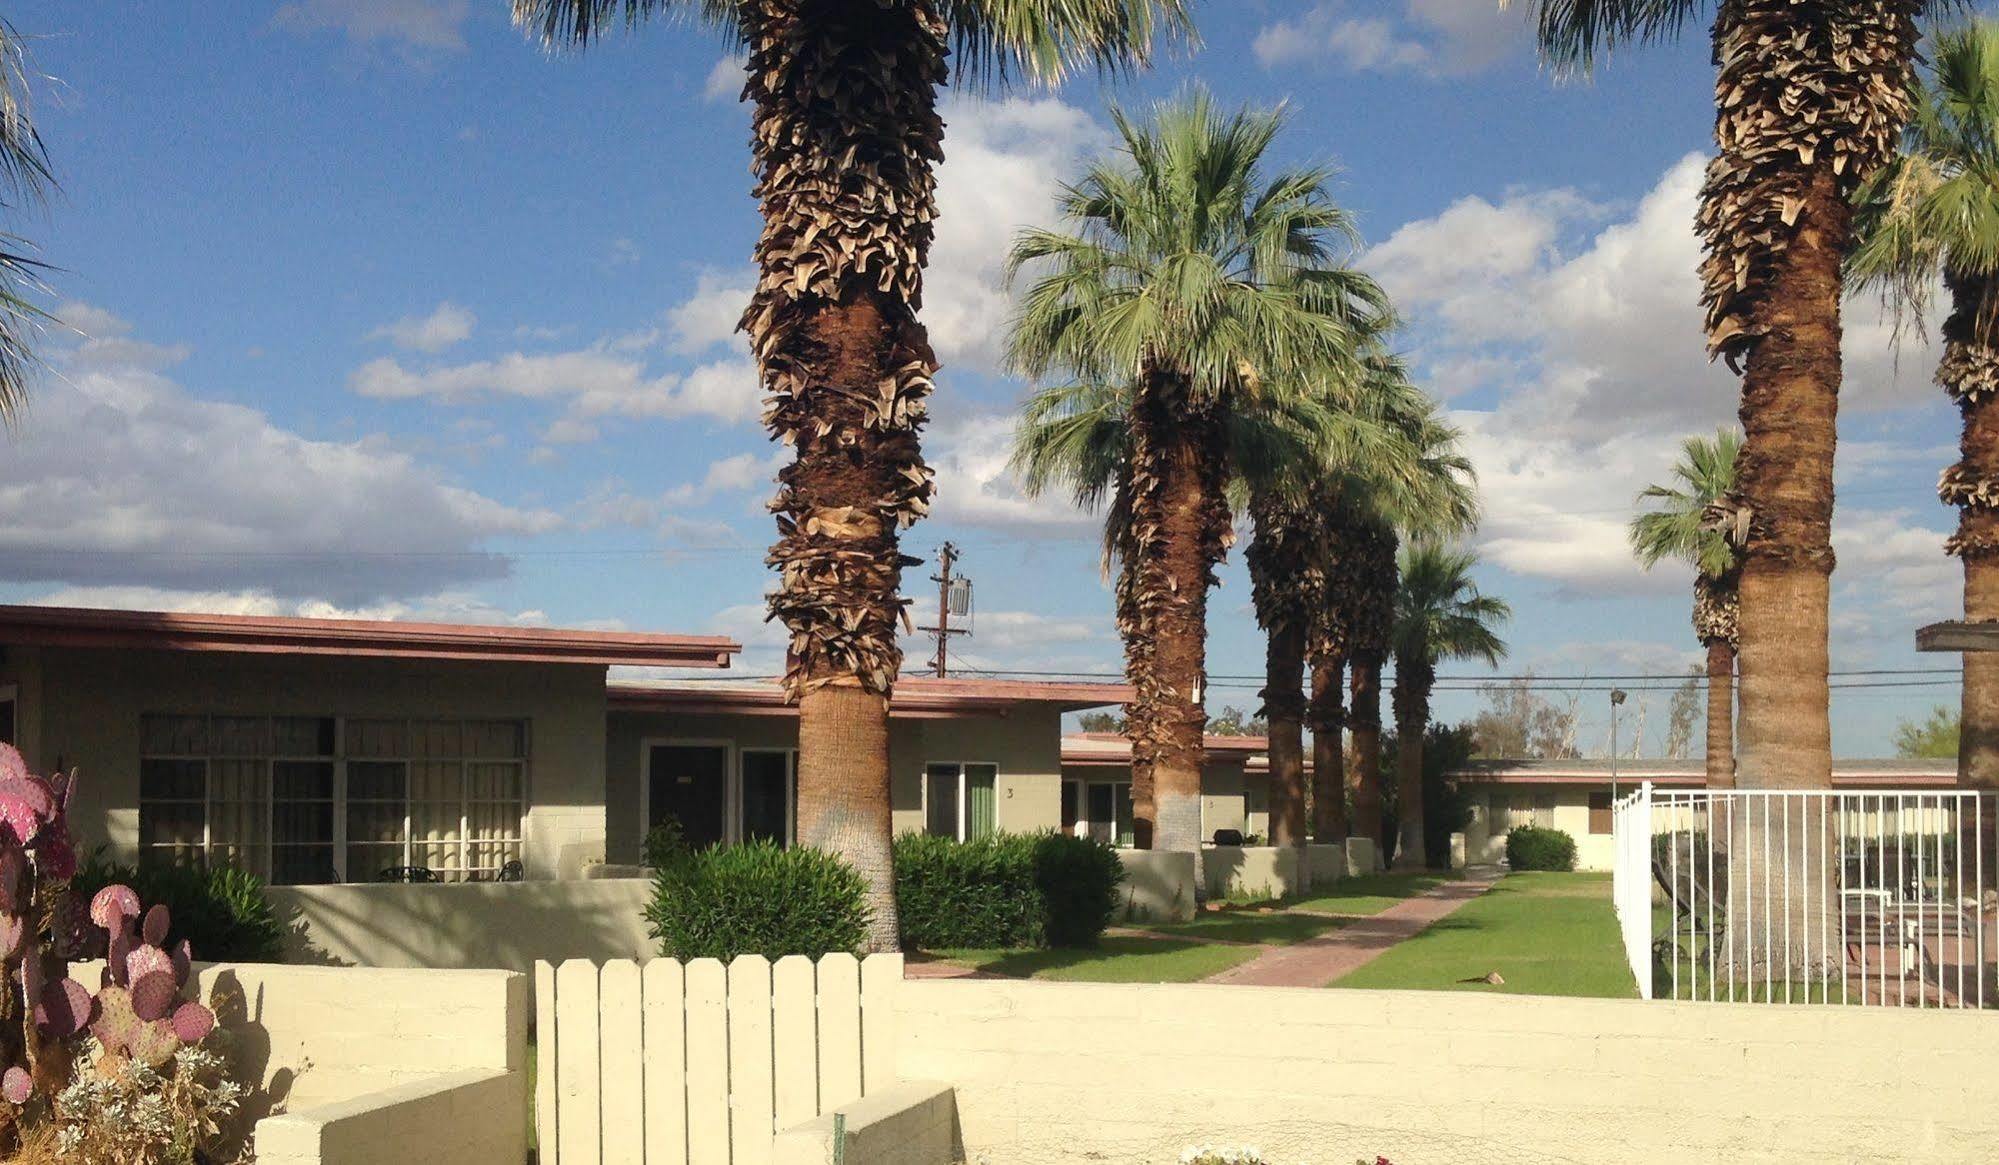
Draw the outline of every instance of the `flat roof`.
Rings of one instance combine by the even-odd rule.
[[[12,605],[0,605],[0,644],[76,648],[115,648],[227,653],[330,655],[602,665],[627,665],[725,668],[742,645],[725,637],[370,620],[325,619]]]
[[[1128,683],[1052,682],[963,677],[904,676],[896,682],[890,715],[906,717],[930,716],[1000,715],[1023,705],[1047,705],[1061,711],[1076,711],[1131,702],[1136,694]],[[614,711],[692,714],[796,716],[777,681],[615,680],[607,686],[609,706]]]
[[[1599,758],[1570,759],[1476,759],[1446,774],[1463,782],[1475,784],[1595,786],[1607,784],[1611,776],[1610,760]],[[1956,760],[1942,759],[1879,758],[1875,759],[1834,759],[1832,780],[1835,787],[1900,787],[1943,788],[1955,786],[1957,774]],[[1698,787],[1706,785],[1705,765],[1699,758],[1679,760],[1652,759],[1618,760],[1615,774],[1621,785],[1647,781],[1667,786]]]
[[[1974,652],[1999,651],[1999,623],[1988,622],[1944,621],[1920,627],[1915,634],[1916,648],[1919,652]]]
[[[1117,765],[1130,764],[1130,741],[1123,733],[1105,732],[1084,732],[1065,735],[1062,739],[1062,763],[1067,764],[1086,765],[1090,764]],[[1204,736],[1204,749],[1207,753],[1243,757],[1247,766],[1254,767],[1256,760],[1268,752],[1268,741],[1265,736],[1209,735]]]

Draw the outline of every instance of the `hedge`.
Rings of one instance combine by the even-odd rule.
[[[142,903],[167,905],[172,919],[171,942],[187,941],[197,959],[218,962],[282,962],[288,927],[264,895],[265,882],[255,874],[224,862],[206,866],[182,863],[148,862],[135,866],[110,863],[99,851],[91,856],[72,878],[70,894],[86,905],[101,887],[122,882],[134,890]]]
[[[856,952],[863,946],[870,916],[864,879],[840,858],[810,848],[782,848],[765,839],[738,845],[713,847],[696,852],[664,850],[656,852],[653,899],[645,913],[662,955],[684,960],[708,956],[725,961],[747,953],[773,958],[796,954],[817,957],[836,951]]]
[[[894,854],[896,891],[903,944],[908,949],[1071,947],[1094,947],[1117,911],[1125,870],[1114,849],[1106,843],[1049,832],[1030,834],[999,834],[966,842],[910,833],[896,839]]]
[[[1556,829],[1522,826],[1511,830],[1507,836],[1506,846],[1509,866],[1514,871],[1540,870],[1555,871],[1574,871],[1577,858],[1576,842],[1568,833]]]

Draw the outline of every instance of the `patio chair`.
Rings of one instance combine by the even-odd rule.
[[[1233,829],[1219,829],[1214,832],[1212,842],[1216,846],[1242,846],[1245,842],[1241,831]]]
[[[1698,966],[1709,956],[1716,932],[1725,931],[1726,912],[1721,903],[1727,902],[1727,853],[1716,848],[1713,852],[1712,878],[1702,863],[1680,862],[1677,867],[1665,857],[1655,852],[1651,865],[1654,880],[1664,891],[1674,910],[1672,924],[1667,935],[1653,942],[1654,961],[1672,961],[1684,956]]]
[[[524,880],[524,864],[518,859],[512,859],[504,863],[498,872],[497,880],[501,882],[519,882]]]
[[[403,866],[382,869],[377,881],[388,883],[432,884],[442,882],[441,878],[436,871],[424,866]]]

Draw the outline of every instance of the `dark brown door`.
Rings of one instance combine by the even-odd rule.
[[[649,829],[670,818],[678,822],[685,842],[696,849],[723,841],[725,793],[728,750],[723,746],[660,745],[650,748],[648,793]]]

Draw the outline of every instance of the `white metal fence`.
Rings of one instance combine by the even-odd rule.
[[[1643,997],[1966,1008],[1999,1007],[1999,878],[1994,878],[1999,802],[1990,792],[1656,790],[1648,783],[1613,805],[1614,897],[1624,950]]]
[[[540,1165],[763,1165],[771,1160],[774,1134],[893,1084],[895,992],[904,972],[901,955],[854,956],[835,953],[819,960],[742,956],[725,965],[713,959],[633,961],[538,963],[535,969],[536,1023],[535,1121]]]

